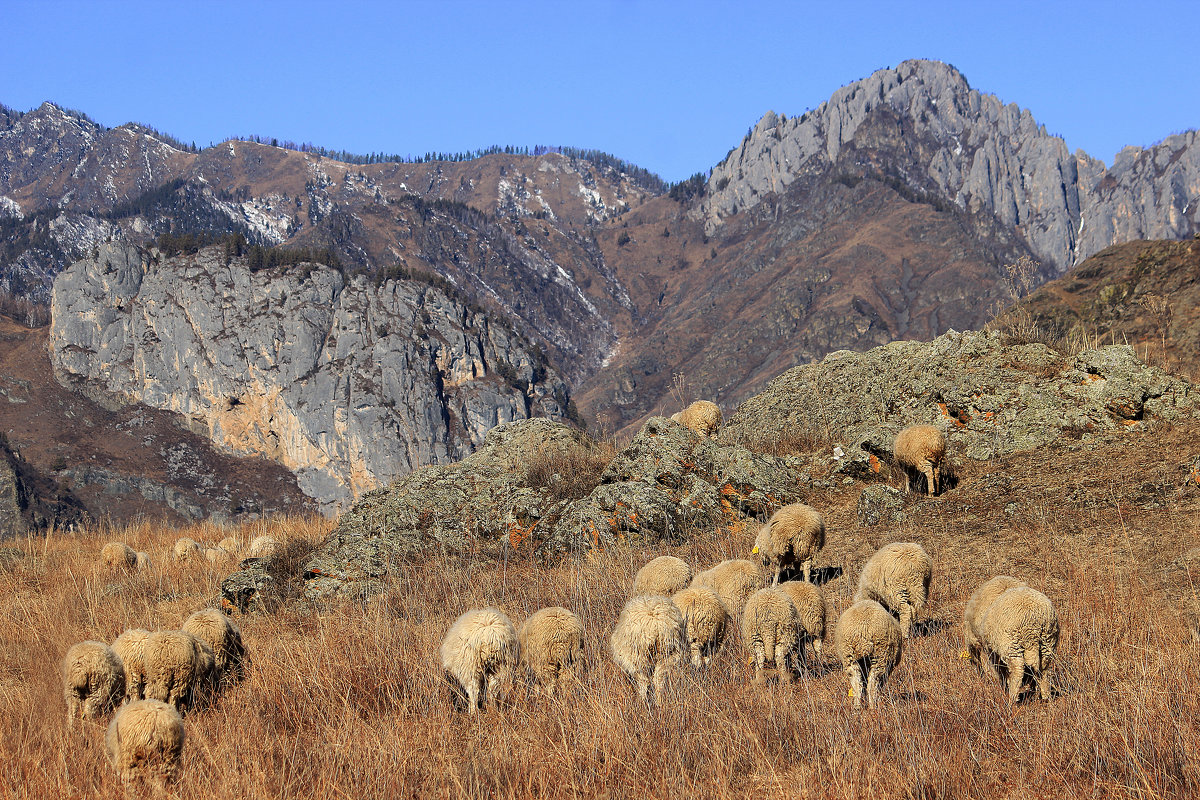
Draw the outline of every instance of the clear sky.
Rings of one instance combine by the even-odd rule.
[[[975,87],[1030,109],[1047,130],[1106,162],[1125,144],[1149,145],[1172,133],[1200,126],[1197,42],[1200,2],[827,2],[539,2],[204,2],[73,2],[0,0],[0,103],[24,112],[47,100],[83,111],[106,126],[138,121],[200,146],[250,133],[358,152],[413,154],[470,150],[493,145],[567,145],[604,150],[676,181],[717,164],[767,109],[794,116],[818,105],[838,87],[909,58],[934,58],[954,64]]]

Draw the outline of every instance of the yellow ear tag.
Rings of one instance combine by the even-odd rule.
[[[969,659],[970,657],[970,653],[966,651],[962,651],[961,653],[960,651],[959,657],[963,659]]]
[[[759,551],[759,547],[757,546],[755,546],[752,551],[752,554],[757,554]]]
[[[854,697],[854,693],[853,689],[849,689],[851,690],[848,690],[848,697],[852,698]]]

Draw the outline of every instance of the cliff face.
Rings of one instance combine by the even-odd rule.
[[[837,90],[825,104],[799,118],[786,119],[768,112],[736,150],[714,169],[701,213],[710,236],[727,216],[754,206],[800,177],[834,170],[880,172],[914,190],[946,198],[964,211],[991,215],[1021,236],[1037,256],[1059,273],[1109,245],[1134,239],[1184,237],[1200,229],[1200,210],[1189,200],[1200,194],[1200,155],[1195,131],[1169,137],[1151,148],[1128,147],[1119,154],[1111,169],[1080,150],[1070,154],[1063,139],[1048,135],[1028,111],[970,88],[965,78],[950,65],[929,61],[908,61]],[[860,157],[871,150],[889,154],[883,161]]]
[[[462,458],[497,424],[536,415],[558,417],[566,415],[566,386],[531,343],[443,290],[416,280],[385,280],[376,285],[359,276],[347,282],[338,270],[316,265],[252,272],[240,258],[226,264],[219,247],[172,259],[125,245],[99,246],[96,259],[79,261],[59,276],[53,292],[52,361],[60,380],[100,399],[140,403],[177,413],[226,452],[267,457],[292,470],[301,489],[330,513],[350,499],[423,465]]]

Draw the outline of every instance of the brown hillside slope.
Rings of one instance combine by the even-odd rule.
[[[1200,372],[1200,238],[1183,241],[1136,241],[1110,247],[1088,259],[1061,278],[1045,284],[997,319],[995,325],[1028,336],[1055,340],[1074,339],[1133,344],[1144,357],[1165,365],[1194,380]]]

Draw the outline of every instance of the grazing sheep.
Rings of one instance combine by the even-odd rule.
[[[125,700],[139,700],[144,698],[146,680],[144,654],[145,643],[151,631],[140,629],[127,629],[112,642],[112,649],[122,661],[125,673]]]
[[[219,547],[215,548],[204,548],[202,552],[207,562],[211,565],[217,566],[225,564],[230,560],[230,553]]]
[[[901,431],[897,436],[894,443],[893,452],[895,459],[904,469],[906,492],[911,490],[911,471],[923,474],[926,480],[927,494],[936,494],[940,487],[941,463],[945,456],[947,448],[947,439],[939,429],[930,425],[913,425]]]
[[[201,546],[194,540],[190,538],[184,537],[177,540],[173,549],[173,558],[175,561],[184,562],[200,554],[202,550]]]
[[[796,649],[798,670],[805,665],[805,644],[811,643],[815,656],[814,661],[820,656],[827,623],[827,607],[824,595],[820,588],[811,583],[802,581],[788,581],[779,585],[779,589],[789,597],[797,611],[797,617],[799,641]]]
[[[231,554],[235,554],[241,550],[238,540],[233,537],[227,537],[218,543],[217,547]]]
[[[805,582],[810,580],[813,558],[825,545],[825,524],[821,515],[816,509],[801,503],[795,503],[779,508],[759,530],[753,552],[759,555],[765,567],[774,568],[773,585],[778,585],[784,568],[797,564],[801,565]]]
[[[722,424],[722,415],[718,406],[714,403],[704,400],[697,400],[683,410],[672,415],[671,419],[682,424],[700,436],[713,437],[717,434]]]
[[[756,591],[765,587],[766,583],[757,566],[752,561],[740,560],[725,560],[710,569],[697,574],[692,581],[692,586],[708,586],[720,597],[732,619],[739,619],[748,598]]]
[[[110,569],[134,570],[138,562],[138,553],[126,544],[121,542],[109,542],[103,546],[100,554],[102,563]]]
[[[875,600],[898,616],[904,637],[910,636],[915,617],[922,611],[927,601],[932,574],[932,559],[920,545],[915,543],[891,543],[879,549],[866,563],[860,576],[856,600],[867,599]]]
[[[623,608],[610,638],[610,643],[614,659],[623,672],[634,682],[643,701],[651,706],[661,696],[668,672],[673,669],[680,659],[683,651],[684,621],[679,609],[666,596],[646,595],[630,599]]]
[[[148,571],[153,567],[148,553],[144,552],[136,552],[136,569],[140,572]]]
[[[645,595],[657,595],[670,596],[688,586],[693,577],[691,567],[681,559],[673,556],[661,556],[651,560],[642,567],[635,576],[632,596]]]
[[[250,542],[247,551],[247,558],[271,558],[279,554],[282,550],[282,545],[278,540],[271,536],[267,535],[263,535],[255,538]]]
[[[158,631],[147,636],[143,649],[143,655],[146,681],[143,695],[148,699],[157,700],[168,703],[182,712],[194,706],[198,695],[207,688],[205,684],[211,677],[208,671],[213,668],[202,659],[203,649],[208,649],[208,656],[212,658],[210,649],[189,633],[182,631]]]
[[[987,666],[996,679],[1004,682],[997,664],[1003,665],[1007,672],[1007,689],[1010,702],[1017,702],[1027,669],[1031,672],[1041,698],[1048,702],[1051,697],[1051,687],[1047,671],[1054,657],[1059,637],[1059,625],[1053,603],[1043,594],[1027,586],[1019,586],[1004,591],[982,615],[978,630],[983,647],[988,651]]]
[[[121,700],[126,688],[124,667],[119,656],[105,643],[91,640],[74,644],[66,653],[61,666],[64,694],[67,707],[68,723],[73,724],[77,718],[93,719],[107,713]]]
[[[121,707],[108,726],[104,741],[106,756],[125,783],[147,782],[161,792],[175,779],[180,765],[185,734],[183,721],[178,711],[170,705],[154,700],[136,700]]]
[[[724,637],[730,618],[728,611],[716,592],[707,586],[700,585],[686,588],[676,593],[671,599],[680,612],[684,622],[684,637],[691,654],[691,662],[697,669],[708,666]]]
[[[229,616],[216,609],[205,609],[194,613],[181,625],[181,630],[194,636],[208,645],[213,651],[217,683],[235,683],[242,677],[245,658],[245,649],[240,631],[237,625]]]
[[[579,617],[567,609],[560,607],[547,607],[539,610],[529,617],[520,628],[519,635],[520,662],[534,678],[538,686],[544,688],[548,695],[554,696],[560,679],[574,675],[583,658],[583,626]]]
[[[970,659],[978,665],[981,665],[980,657],[982,648],[979,632],[979,626],[985,613],[999,596],[1010,588],[1025,586],[1024,582],[1010,576],[1000,575],[992,578],[979,587],[968,600],[964,613],[964,651],[961,656]]]
[[[766,588],[758,591],[747,601],[742,618],[742,630],[744,641],[752,653],[755,669],[754,683],[765,683],[772,675],[781,675],[790,681],[793,677],[787,666],[789,656],[796,657],[799,641],[797,611],[788,595],[776,588]]]
[[[835,628],[834,637],[835,646],[850,685],[849,694],[856,708],[861,708],[865,670],[868,708],[876,707],[879,693],[891,672],[899,662],[902,655],[904,638],[899,624],[883,606],[873,600],[860,599],[841,615]]]
[[[441,659],[447,678],[460,696],[465,693],[470,713],[475,713],[490,697],[494,700],[500,684],[509,679],[518,661],[519,645],[515,629],[506,615],[494,608],[468,611],[461,615],[450,628],[441,646]]]

